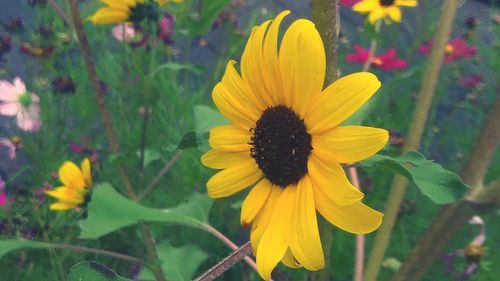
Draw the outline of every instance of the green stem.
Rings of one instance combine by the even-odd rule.
[[[426,66],[416,107],[409,130],[409,134],[402,152],[405,153],[410,150],[414,150],[418,149],[435,91],[444,56],[444,50],[451,33],[454,19],[458,5],[457,0],[444,0],[443,9],[440,20],[438,24],[439,27],[434,39],[434,45]],[[404,195],[407,182],[407,179],[401,176],[396,176],[393,182],[387,203],[386,204],[384,220],[376,236],[372,250],[369,257],[365,273],[364,281],[376,281],[390,238],[397,216],[398,210]]]
[[[77,0],[68,0],[71,8],[71,12],[80,47],[82,52],[89,78],[91,80],[95,97],[97,101],[98,108],[101,114],[104,126],[106,137],[110,146],[111,151],[114,155],[119,153],[119,145],[115,135],[112,121],[109,113],[106,107],[105,98],[96,72],[96,68],[91,55],[90,47],[88,42],[79,10]],[[166,281],[164,272],[160,264],[155,262],[160,259],[156,250],[156,245],[153,234],[150,227],[147,225],[141,225],[140,227],[141,235],[145,243],[149,259],[154,264],[153,271],[155,276],[158,281]],[[128,195],[131,198],[135,201],[137,201],[137,195],[133,188],[127,172],[125,166],[119,164],[117,167],[119,175],[123,182]]]
[[[370,45],[369,52],[369,56],[362,69],[363,72],[368,72],[371,67],[376,50],[378,46],[378,44],[376,40],[374,39],[372,39]],[[378,35],[380,33],[381,25],[382,20],[380,20],[376,22],[375,27],[375,31]]]

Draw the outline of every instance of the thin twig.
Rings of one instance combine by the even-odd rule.
[[[64,244],[56,243],[48,243],[49,248],[68,250],[76,252],[84,252],[93,253],[101,255],[107,256],[124,260],[137,263],[145,264],[145,261],[135,257],[123,254],[110,251],[92,248],[87,247],[83,246]]]
[[[77,0],[68,0],[70,5],[74,25],[77,35],[81,51],[82,51],[88,75],[93,87],[94,93],[103,122],[106,136],[112,153],[118,154],[119,150],[119,145],[114,133],[114,129],[110,115],[106,107],[104,94],[96,72],[96,68],[92,58],[89,44],[85,32],[78,5]],[[152,231],[150,227],[146,225],[141,225],[140,229],[142,237],[146,245],[147,252],[150,260],[155,261],[159,260]],[[129,197],[136,201],[137,201],[137,196],[133,188],[125,167],[119,164],[117,169],[122,180]],[[162,267],[158,264],[153,264],[153,271],[158,281],[166,281],[165,275]]]
[[[375,54],[378,44],[376,40],[374,39],[372,39],[370,44],[369,53],[367,60],[363,66],[362,71],[365,72],[370,70]],[[375,26],[375,30],[376,34],[379,34],[381,26],[381,20],[380,20],[376,22]]]
[[[55,0],[47,0],[48,3],[57,15],[59,16],[66,26],[71,27],[72,27],[71,21],[69,19],[61,7],[59,6]]]
[[[141,194],[137,197],[137,201],[140,201],[153,190],[153,189],[160,181],[163,176],[165,176],[177,161],[180,157],[184,151],[179,149],[173,156],[165,165],[155,178],[148,185]]]
[[[356,237],[356,243],[355,260],[354,281],[363,281],[364,260],[365,244],[365,236],[362,234],[357,234]],[[347,169],[353,185],[359,190],[361,189],[359,178],[356,167],[351,167]]]
[[[210,225],[208,224],[202,224],[200,227],[204,230],[210,233],[225,244],[231,249],[234,251],[238,249],[238,246],[222,233]],[[253,269],[257,272],[257,267],[255,262],[251,257],[247,256],[244,259],[247,264]],[[269,281],[273,281],[272,277]]]
[[[222,275],[226,271],[231,268],[237,263],[244,259],[247,255],[251,253],[252,250],[251,245],[249,241],[246,243],[224,259],[219,263],[200,276],[195,279],[195,281],[210,281]]]
[[[444,56],[445,46],[450,36],[458,4],[456,0],[444,0],[443,9],[434,40],[434,45],[426,66],[417,103],[415,109],[407,138],[401,153],[405,153],[410,150],[415,150],[419,148],[420,141],[424,130],[435,91]],[[403,198],[408,180],[402,176],[395,176],[385,209],[384,219],[381,226],[376,235],[373,247],[369,256],[364,281],[376,281],[391,235],[397,216],[398,211]]]

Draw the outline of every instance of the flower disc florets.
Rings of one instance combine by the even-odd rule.
[[[251,155],[255,160],[267,179],[277,186],[285,187],[291,184],[296,184],[307,172],[307,161],[312,148],[311,145],[311,137],[307,132],[304,122],[292,109],[282,105],[278,105],[264,110],[253,131]]]
[[[386,6],[384,7],[392,6],[394,4],[395,0],[379,0],[381,6]]]

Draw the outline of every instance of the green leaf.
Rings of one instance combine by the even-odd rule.
[[[229,123],[227,119],[220,113],[216,110],[208,106],[204,105],[195,105],[194,108],[195,124],[196,128],[196,132],[201,135],[208,133],[211,128],[227,124]]]
[[[161,265],[165,273],[167,280],[174,281],[187,281],[192,280],[200,264],[207,259],[208,255],[197,247],[193,245],[187,245],[179,247],[173,247],[167,240],[157,245],[158,254],[161,261]],[[150,270],[145,269],[139,274],[139,279],[143,280],[143,279],[147,280],[151,279],[154,280],[154,276]]]
[[[190,20],[189,29],[188,33],[192,36],[197,36],[204,35],[210,31],[218,15],[222,12],[229,2],[229,0],[203,0],[202,3],[201,12],[199,18]]]
[[[189,132],[183,136],[180,142],[179,141],[178,149],[186,149],[198,147],[198,137],[196,133],[194,132]]]
[[[77,264],[72,267],[69,274],[67,278],[68,281],[128,281],[126,280],[132,281],[132,280],[120,276],[112,270],[106,266],[96,262],[92,261],[84,261]]]
[[[161,159],[161,155],[159,151],[146,149],[144,152],[144,165],[145,167],[149,165],[150,163],[158,160]],[[136,153],[138,158],[140,158],[140,151],[137,151]]]
[[[14,251],[22,249],[38,249],[49,248],[49,244],[42,242],[37,241],[25,240],[9,239],[11,240],[4,240],[0,241],[0,258],[4,256],[6,254],[11,251]]]
[[[421,154],[415,151],[411,151],[400,157],[393,157],[382,155],[376,155],[360,163],[363,167],[385,169],[405,176],[417,186],[421,192],[434,202],[438,204],[445,204],[453,202],[462,196],[470,187],[464,184],[456,173],[445,169],[440,165],[432,161],[427,159]]]
[[[82,231],[80,237],[83,238],[95,239],[124,227],[142,222],[160,222],[185,225],[195,227],[208,222],[208,214],[214,201],[207,196],[197,193],[193,193],[185,202],[174,208],[162,209],[149,208],[141,205],[127,198],[120,194],[108,183],[103,183],[95,186],[91,200],[88,206],[88,217],[80,222],[80,226]]]
[[[206,71],[205,67],[201,66],[202,65],[188,64],[184,64],[176,63],[170,62],[172,63],[168,63],[162,64],[156,68],[153,72],[151,76],[153,77],[157,75],[160,72],[166,70],[177,72],[182,70],[186,70],[191,72],[197,75],[201,75],[202,74]]]

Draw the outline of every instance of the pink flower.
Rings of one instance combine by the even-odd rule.
[[[7,148],[8,150],[9,157],[11,160],[16,158],[16,146],[10,139],[6,138],[0,138],[0,146],[3,146]]]
[[[359,2],[363,1],[361,0],[340,0],[340,5],[342,6],[351,7],[353,6]]]
[[[447,64],[451,63],[461,58],[470,57],[474,56],[477,52],[477,48],[468,46],[466,41],[462,38],[458,37],[453,39],[446,44],[445,50],[445,54],[444,63]],[[429,54],[432,49],[433,44],[432,39],[428,41],[423,43],[417,48],[418,52],[424,55]]]
[[[167,13],[165,13],[163,17],[160,20],[158,24],[158,36],[165,44],[170,45],[173,43],[172,37],[174,33],[174,26],[176,19],[174,15]]]
[[[6,205],[8,201],[6,193],[4,192],[5,184],[5,183],[1,177],[0,178],[0,206],[2,206]]]
[[[5,80],[0,81],[0,115],[16,116],[18,127],[25,131],[34,132],[38,130],[41,126],[39,102],[39,97],[26,91],[25,85],[20,78],[16,77],[13,83]]]
[[[135,29],[133,28],[132,24],[126,23],[122,24],[120,24],[113,27],[112,30],[112,34],[115,38],[116,39],[121,42],[131,42],[134,38],[136,35]]]
[[[405,60],[396,57],[397,53],[395,49],[391,48],[386,51],[385,53],[378,56],[374,56],[372,61],[372,65],[377,68],[379,68],[385,71],[397,70],[401,70],[407,68],[407,64]],[[346,55],[346,61],[363,64],[368,61],[370,55],[369,50],[363,48],[356,44],[354,47],[356,53]]]
[[[474,88],[483,81],[482,76],[481,76],[477,74],[472,74],[474,75],[464,76],[460,76],[458,79],[458,84],[463,87],[466,88]]]

